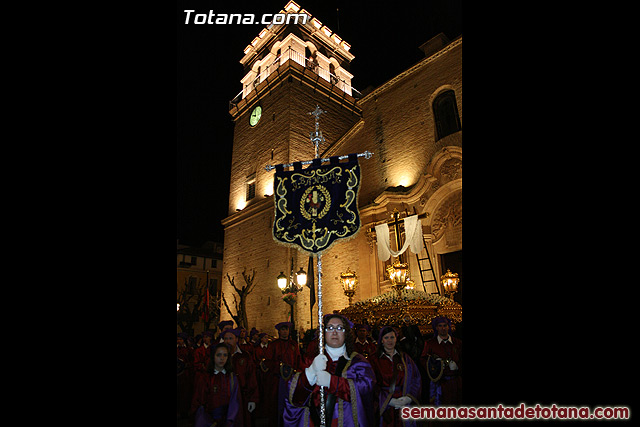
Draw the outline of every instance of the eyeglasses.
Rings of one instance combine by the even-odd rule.
[[[331,325],[327,327],[324,329],[328,332],[333,332],[334,330],[338,332],[344,332],[345,330],[345,328],[341,325],[335,326]]]

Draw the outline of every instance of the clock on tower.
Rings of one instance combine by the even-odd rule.
[[[262,112],[262,108],[259,105],[255,107],[251,113],[250,120],[250,124],[251,126],[255,126],[259,121],[261,117]]]

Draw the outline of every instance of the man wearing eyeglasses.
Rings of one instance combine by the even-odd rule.
[[[373,406],[375,375],[371,366],[364,356],[354,350],[353,324],[344,316],[337,314],[324,315],[324,351],[313,358],[309,357],[305,358],[303,371],[295,374],[289,382],[289,392],[285,402],[284,425],[299,427],[318,426],[320,422],[321,405],[320,398],[320,387],[324,387],[325,422],[327,426],[337,425],[341,427],[348,426],[374,426]]]

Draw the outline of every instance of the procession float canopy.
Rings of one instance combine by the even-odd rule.
[[[393,325],[400,326],[417,325],[422,334],[432,333],[431,320],[437,316],[445,316],[451,320],[452,329],[455,330],[455,324],[462,322],[462,308],[460,304],[447,297],[436,294],[432,294],[417,290],[404,289],[399,292],[393,290],[353,304],[339,312],[355,323],[361,323],[373,326]]]
[[[388,325],[403,326],[417,325],[422,334],[432,333],[431,320],[438,316],[444,316],[451,320],[452,329],[455,330],[456,324],[462,322],[462,306],[452,299],[457,289],[458,277],[449,271],[441,279],[444,288],[449,297],[440,294],[437,284],[438,293],[428,293],[414,289],[413,282],[409,277],[407,263],[401,261],[400,256],[408,250],[417,255],[424,249],[430,259],[426,245],[423,240],[422,227],[420,219],[427,214],[400,217],[400,213],[395,208],[390,221],[375,226],[378,258],[382,261],[387,261],[392,256],[397,260],[386,269],[392,284],[392,290],[348,306],[340,312],[354,322],[380,327]],[[389,235],[389,224],[395,228],[396,251],[391,247]],[[400,226],[404,228],[405,242],[402,246]],[[452,278],[450,287],[448,277]]]

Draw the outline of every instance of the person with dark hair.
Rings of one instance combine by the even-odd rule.
[[[249,353],[252,357],[253,359],[253,352],[254,348],[253,346],[247,338],[247,330],[242,327],[238,327],[240,328],[236,328],[240,331],[240,335],[238,337],[238,342],[237,344],[243,352],[245,352]]]
[[[397,342],[398,334],[392,326],[385,326],[380,331],[376,352],[369,359],[376,376],[376,384],[377,406],[376,413],[379,417],[379,426],[384,427],[415,426],[415,420],[402,420],[397,409],[410,404],[418,405],[422,387],[422,380],[417,365],[407,353],[398,349]]]
[[[284,402],[287,391],[287,382],[295,372],[300,370],[302,361],[298,344],[290,338],[290,333],[293,328],[293,324],[289,322],[281,322],[275,325],[279,338],[269,344],[264,359],[260,364],[260,368],[263,372],[268,373],[270,378],[266,381],[265,388],[265,406],[269,413],[269,425],[274,427],[278,426],[282,426],[282,416],[284,409]]]
[[[415,363],[419,363],[421,354],[424,347],[424,341],[418,327],[415,325],[406,325],[401,328],[401,333],[404,338],[397,343],[397,348],[410,356]]]
[[[226,320],[226,321],[222,321],[218,323],[218,327],[220,331],[219,335],[216,339],[217,342],[222,343],[223,341],[222,335],[225,331],[229,329],[233,329],[234,320]]]
[[[363,355],[367,358],[375,352],[376,346],[374,342],[370,342],[367,338],[367,335],[371,332],[371,327],[367,324],[356,324],[355,326],[356,338],[354,344],[357,352]]]
[[[307,357],[304,363],[304,370],[293,375],[289,383],[289,387],[285,403],[284,420],[285,425],[298,427],[319,426],[323,403],[325,409],[326,426],[374,426],[373,406],[375,375],[370,364],[365,357],[354,350],[353,324],[345,317],[339,314],[330,314],[323,317],[325,343],[323,352],[312,359]],[[324,387],[324,402],[320,402],[320,387]]]
[[[254,346],[253,354],[256,367],[256,376],[260,399],[253,414],[256,420],[256,424],[259,424],[258,420],[267,419],[269,415],[269,409],[265,403],[265,399],[269,399],[266,391],[274,388],[267,385],[271,379],[268,370],[266,372],[261,368],[261,364],[265,359],[266,353],[269,346],[269,336],[263,332],[257,334],[258,341]],[[266,366],[263,363],[262,366]]]
[[[226,426],[242,427],[242,423],[240,415],[240,395],[238,378],[232,371],[231,357],[229,355],[230,351],[227,345],[223,343],[218,343],[211,347],[211,353],[210,360],[204,375],[198,377],[194,390],[191,408],[191,412],[194,413],[195,421],[194,427]]]
[[[304,354],[304,358],[309,358],[313,359],[318,354],[319,350],[319,346],[318,329],[314,329],[310,340],[305,349]]]
[[[239,381],[240,387],[243,426],[250,427],[253,423],[250,414],[255,410],[256,404],[259,400],[258,386],[256,376],[256,368],[252,355],[242,350],[238,344],[238,341],[241,335],[241,330],[238,328],[234,329],[227,329],[221,334],[225,344],[230,348],[233,370]]]
[[[197,378],[203,375],[206,371],[208,365],[210,361],[211,349],[212,342],[214,337],[213,331],[204,331],[203,334],[203,344],[194,351],[193,362],[195,373],[194,383],[197,379]]]
[[[447,405],[460,405],[462,395],[462,379],[461,375],[462,359],[462,341],[450,335],[451,331],[451,320],[443,316],[437,316],[431,322],[434,332],[434,336],[426,341],[421,356],[421,361],[430,381],[429,386],[429,401],[436,406]]]

